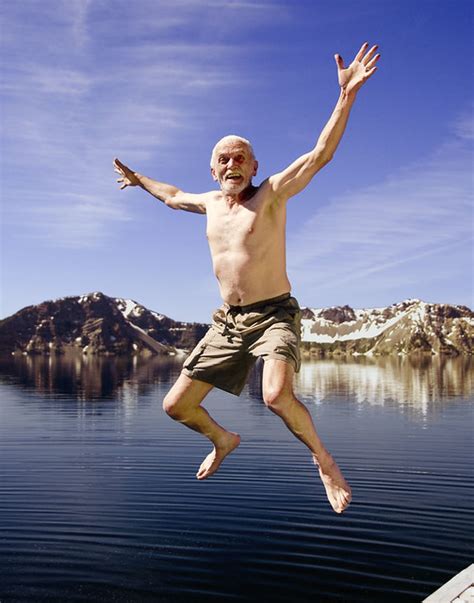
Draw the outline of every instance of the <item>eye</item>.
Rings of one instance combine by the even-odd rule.
[[[228,162],[228,158],[225,156],[219,156],[218,161],[221,164],[226,164]]]
[[[241,154],[236,157],[236,161],[239,163],[243,163],[245,159],[245,157]]]

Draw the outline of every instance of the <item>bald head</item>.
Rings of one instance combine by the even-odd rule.
[[[251,155],[252,159],[255,159],[255,155],[251,143],[246,139],[242,137],[235,135],[226,135],[217,142],[212,151],[210,164],[212,168],[213,167],[218,153],[219,147],[229,143],[238,142],[244,144],[248,148]]]

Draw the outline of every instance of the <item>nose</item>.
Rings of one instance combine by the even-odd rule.
[[[236,164],[236,160],[235,159],[231,157],[230,159],[229,157],[228,163],[228,167],[231,167]]]

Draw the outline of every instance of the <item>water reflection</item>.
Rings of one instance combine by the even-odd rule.
[[[442,357],[424,358],[393,357],[375,358],[358,357],[347,360],[316,360],[303,362],[300,373],[296,376],[295,383],[298,394],[305,402],[313,404],[338,397],[354,400],[359,403],[367,403],[379,405],[390,402],[416,409],[418,413],[426,413],[431,404],[458,398],[470,399],[474,392],[474,378],[473,363],[471,357],[446,358]],[[59,357],[11,357],[0,359],[0,379],[51,397],[65,397],[85,401],[100,399],[119,399],[127,409],[136,406],[138,399],[158,383],[168,384],[178,377],[183,358],[158,357],[149,359],[131,358],[109,359],[72,354]],[[263,363],[259,362],[250,376],[248,383],[248,392],[252,398],[261,398],[261,377]]]
[[[457,358],[439,357],[426,358],[402,357],[391,357],[374,358],[358,357],[345,361],[332,360],[323,360],[303,363],[300,372],[296,378],[297,388],[303,398],[316,402],[336,396],[354,399],[359,403],[382,404],[390,402],[409,406],[425,414],[431,404],[458,398],[472,398],[474,391],[474,376],[472,359],[466,356]]]
[[[139,396],[144,394],[154,385],[161,382],[168,382],[180,373],[181,362],[169,357],[149,358],[115,358],[93,357],[72,353],[59,356],[28,356],[0,358],[0,380],[5,383],[13,383],[51,397],[71,397],[80,401],[88,401],[98,399],[118,399],[128,404],[135,404]]]
[[[207,402],[217,420],[245,436],[243,444],[214,479],[198,484],[193,473],[210,444],[164,415],[160,399],[180,372],[181,358],[116,359],[79,357],[0,359],[0,382],[3,398],[0,407],[0,457],[2,461],[0,509],[5,535],[0,541],[0,554],[4,568],[0,582],[0,601],[168,601],[267,600],[271,588],[272,601],[315,601],[346,601],[419,601],[470,562],[473,518],[469,495],[472,476],[472,417],[468,401],[474,379],[470,359],[437,359],[417,361],[401,358],[305,361],[296,379],[297,390],[315,417],[319,429],[346,471],[355,493],[354,509],[340,518],[331,512],[308,455],[284,426],[261,402],[261,366],[251,375],[242,399],[213,392]],[[430,420],[442,408],[442,421]]]

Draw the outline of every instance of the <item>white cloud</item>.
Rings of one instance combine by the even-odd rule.
[[[56,0],[39,9],[39,3],[11,4],[4,8],[6,36],[3,44],[9,60],[3,79],[5,122],[4,164],[9,173],[23,174],[21,178],[11,179],[5,184],[5,220],[22,237],[27,236],[53,247],[85,247],[100,245],[128,215],[127,207],[116,208],[116,191],[111,163],[114,154],[142,162],[187,138],[196,136],[207,127],[210,101],[242,84],[251,84],[242,70],[234,69],[238,56],[251,51],[250,46],[240,47],[211,35],[212,25],[205,15],[225,15],[220,32],[235,25],[235,9],[239,10],[240,27],[251,21],[256,26],[255,13],[280,15],[278,2],[263,3],[181,0],[135,3],[131,14],[129,3],[119,2],[112,4],[82,0]],[[201,34],[202,40],[191,39],[184,44],[173,39],[173,30],[188,26]],[[158,30],[162,33],[157,40],[149,34]],[[25,222],[24,214],[35,217]],[[184,40],[181,30],[176,39]],[[195,28],[199,17],[200,28]]]
[[[89,73],[75,69],[67,69],[45,65],[41,65],[30,63],[17,66],[14,74],[11,74],[10,78],[2,80],[1,91],[14,98],[23,95],[44,95],[52,97],[63,96],[80,97],[89,92],[93,82]]]
[[[453,126],[454,131],[457,136],[462,139],[470,141],[474,140],[474,106],[472,106],[469,111],[467,111],[461,115],[454,121]]]
[[[89,41],[89,37],[87,29],[87,19],[88,13],[92,0],[63,0],[67,15],[68,9],[70,12],[73,36],[77,46],[81,48],[85,47]]]
[[[308,299],[314,298],[322,290],[338,290],[348,284],[366,282],[369,289],[369,275],[371,279],[370,288],[377,289],[393,286],[393,280],[419,281],[443,277],[440,273],[449,271],[454,266],[439,261],[445,254],[465,253],[462,248],[472,237],[472,154],[470,149],[460,138],[452,138],[428,158],[398,171],[382,182],[338,196],[317,211],[300,230],[289,238],[289,272],[295,286],[305,289]],[[432,278],[429,274],[419,272],[418,261],[429,256],[438,257],[438,262]]]
[[[121,203],[113,199],[100,196],[94,197],[86,194],[66,193],[59,195],[49,195],[45,200],[40,193],[36,195],[36,205],[32,204],[28,210],[27,227],[22,230],[21,236],[59,248],[79,249],[83,248],[100,247],[107,243],[114,231],[107,226],[111,223],[130,221],[129,213]],[[16,207],[9,214],[6,225],[18,225],[25,221],[25,216],[21,207]]]

